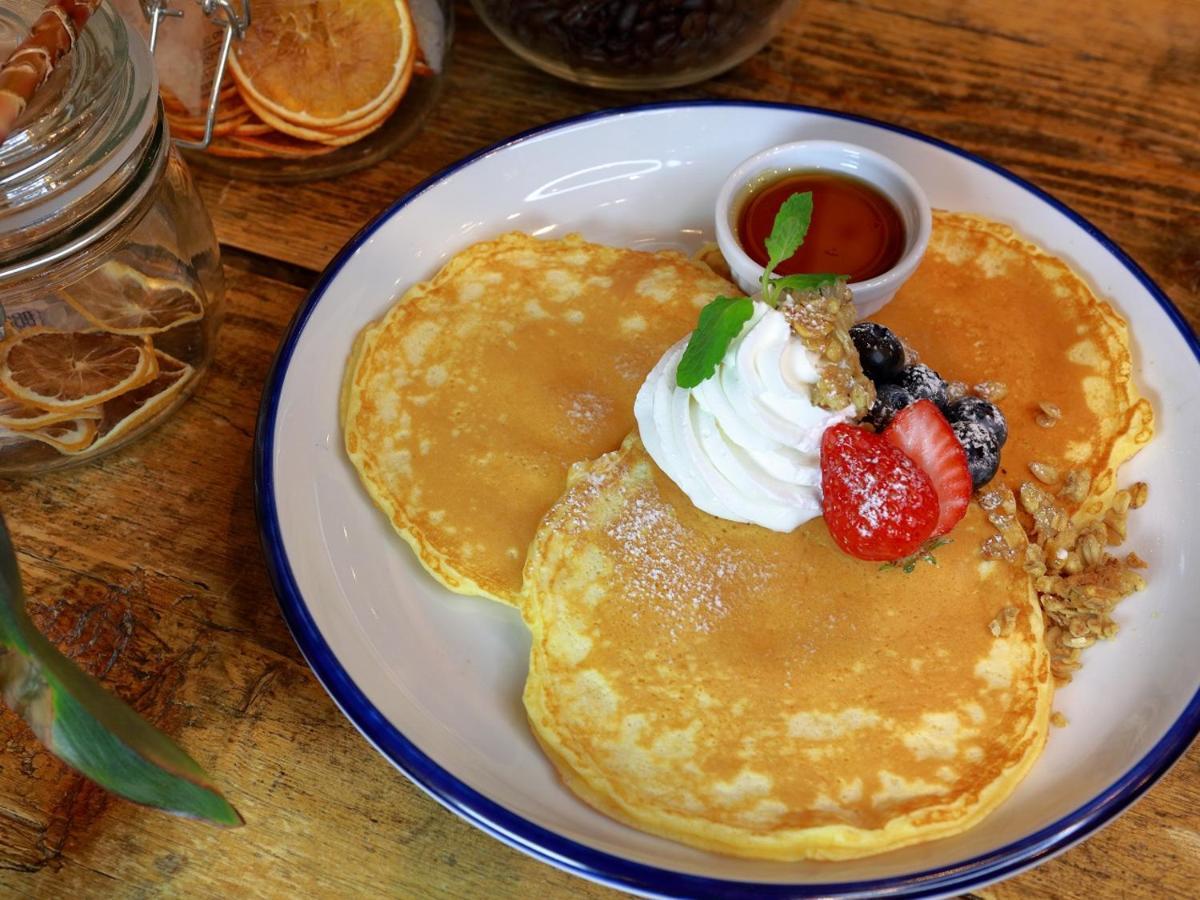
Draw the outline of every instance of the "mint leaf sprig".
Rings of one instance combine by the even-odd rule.
[[[712,376],[730,345],[753,314],[753,300],[748,297],[731,297],[718,296],[701,310],[697,327],[693,332],[677,367],[676,380],[678,386],[687,389],[694,388]],[[773,274],[775,268],[796,253],[803,242],[810,226],[813,213],[812,192],[792,194],[781,206],[765,243],[769,260],[760,279],[762,300],[773,308],[777,307],[783,293],[788,290],[816,290],[845,276],[833,274],[796,274],[775,278]]]
[[[680,387],[695,387],[713,374],[732,341],[753,314],[753,302],[747,297],[731,297],[719,296],[701,309],[698,325],[691,337],[678,366],[676,380]],[[685,370],[692,373],[706,372],[685,385],[684,378]]]
[[[772,230],[765,243],[768,254],[768,262],[760,279],[764,301],[773,308],[777,306],[781,290],[771,276],[775,268],[794,254],[803,243],[811,223],[813,208],[812,192],[792,194],[782,205],[774,221]],[[835,276],[823,276],[830,279]]]

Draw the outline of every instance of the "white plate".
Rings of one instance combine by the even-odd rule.
[[[332,263],[292,323],[265,391],[258,431],[256,473],[262,538],[282,609],[302,652],[335,701],[375,747],[432,796],[483,830],[549,863],[619,887],[646,893],[769,897],[889,891],[927,895],[956,893],[1014,873],[1049,857],[1108,822],[1162,774],[1200,730],[1200,604],[1195,603],[1197,537],[1193,527],[1200,504],[1195,448],[1200,447],[1200,345],[1165,296],[1136,265],[1084,219],[1009,173],[948,145],[891,126],[812,109],[762,104],[699,101],[597,113],[533,131],[475,155],[423,183],[362,231]],[[520,700],[530,640],[516,613],[493,602],[450,594],[432,581],[368,499],[342,449],[336,409],[344,361],[355,335],[413,282],[432,276],[456,251],[512,228],[550,237],[577,231],[592,240],[642,248],[694,249],[713,234],[713,200],[726,173],[747,156],[773,144],[812,138],[846,140],[889,155],[916,176],[935,207],[978,212],[1011,224],[1080,270],[1131,322],[1141,387],[1157,409],[1158,437],[1122,473],[1151,483],[1150,503],[1134,517],[1129,544],[1150,562],[1150,588],[1119,607],[1120,638],[1088,650],[1080,677],[1055,698],[1071,725],[1054,731],[1042,759],[1010,800],[977,827],[960,836],[854,862],[779,864],[713,855],[638,832],[591,810],[561,785],[528,731]]]

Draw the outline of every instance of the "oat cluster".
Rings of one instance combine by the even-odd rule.
[[[1035,419],[1037,426],[1047,429],[1052,428],[1062,419],[1062,410],[1057,404],[1047,401],[1042,401],[1038,403],[1039,411]]]
[[[1058,473],[1047,466],[1034,473],[1042,484],[1026,480],[1015,495],[1006,485],[993,486],[979,495],[980,504],[998,533],[985,540],[982,551],[985,558],[1005,560],[1020,565],[1031,576],[1047,623],[1045,639],[1051,660],[1051,672],[1059,685],[1068,683],[1081,665],[1081,651],[1101,639],[1112,639],[1119,627],[1110,615],[1119,601],[1145,587],[1145,580],[1137,570],[1146,566],[1134,553],[1118,559],[1106,549],[1121,544],[1126,537],[1128,512],[1146,503],[1148,487],[1143,481],[1116,493],[1101,514],[1075,522],[1055,500],[1079,503],[1087,496],[1091,481],[1086,472],[1071,470],[1057,496],[1051,495],[1043,485],[1059,481]],[[1013,617],[1004,609],[990,625],[993,634],[1000,637],[1012,631]],[[1022,512],[1031,524],[1023,525]]]
[[[864,416],[875,401],[874,385],[863,372],[857,351],[848,331],[857,319],[851,292],[843,281],[814,290],[786,292],[778,307],[804,346],[820,360],[818,381],[813,390],[813,403],[832,412],[854,405],[856,418]]]

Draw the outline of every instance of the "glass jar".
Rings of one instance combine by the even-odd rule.
[[[291,0],[113,0],[127,18],[142,28],[155,52],[164,106],[174,140],[193,162],[234,176],[262,180],[296,180],[331,177],[368,166],[392,154],[418,132],[440,94],[453,24],[451,0],[401,0],[349,6]]]
[[[0,474],[32,473],[74,464],[116,449],[164,421],[193,390],[210,363],[223,308],[223,278],[214,230],[185,166],[171,146],[157,96],[154,68],[147,46],[106,3],[101,5],[69,54],[35,96],[0,152]],[[6,0],[0,11],[0,57],[6,57],[42,10],[44,0]]]
[[[472,0],[473,8],[492,31],[511,51],[544,71],[573,82],[601,88],[658,89],[677,87],[710,78],[744,61],[763,46],[798,5],[797,0]]]

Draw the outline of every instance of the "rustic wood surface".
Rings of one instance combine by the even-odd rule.
[[[380,166],[339,180],[284,187],[236,182],[205,172],[198,179],[227,251],[228,314],[213,372],[194,400],[156,433],[117,456],[76,471],[0,485],[0,501],[14,534],[37,621],[62,648],[189,748],[221,783],[250,824],[236,832],[203,828],[113,800],[51,759],[14,715],[0,712],[0,892],[21,896],[211,896],[596,897],[616,895],[528,858],[477,831],[426,798],[371,749],[336,709],[306,667],[280,618],[262,562],[253,510],[250,451],[259,395],[276,344],[316,273],[348,238],[402,191],[466,153],[520,130],[563,116],[643,100],[705,96],[799,102],[869,115],[925,131],[1006,165],[1083,212],[1133,255],[1198,326],[1200,310],[1200,4],[1175,0],[1059,0],[1055,3],[945,0],[808,0],[769,48],[729,74],[695,88],[655,94],[612,94],[566,85],[523,65],[496,42],[463,3],[445,97],[417,141]],[[1195,896],[1200,879],[1200,747],[1193,747],[1170,774],[1118,822],[1048,864],[977,893],[982,897]]]

